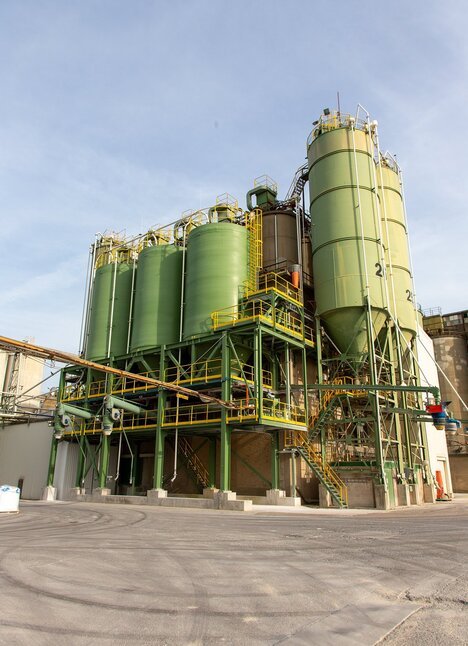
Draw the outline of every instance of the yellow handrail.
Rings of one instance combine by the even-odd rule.
[[[213,329],[216,330],[225,327],[232,327],[243,323],[260,321],[280,330],[303,340],[310,345],[314,345],[312,328],[303,324],[302,319],[291,312],[282,310],[277,308],[272,308],[270,304],[264,301],[250,301],[241,308],[238,306],[231,307],[216,311],[211,314]]]

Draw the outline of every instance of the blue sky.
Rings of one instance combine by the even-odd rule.
[[[317,2],[310,0],[184,0],[152,1],[86,0],[82,1],[2,0],[0,7],[0,191],[1,243],[0,333],[19,338],[34,336],[38,343],[77,351],[89,243],[96,232],[108,229],[138,233],[154,224],[174,221],[182,211],[210,205],[218,194],[228,191],[242,203],[254,177],[267,173],[278,182],[283,196],[297,167],[305,160],[305,140],[322,107],[334,107],[339,89],[342,110],[353,112],[360,101],[379,122],[381,147],[397,155],[404,172],[417,298],[424,308],[440,306],[447,312],[468,307],[466,268],[468,181],[467,165],[468,45],[468,9],[463,1]]]

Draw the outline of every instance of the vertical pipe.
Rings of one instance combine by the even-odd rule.
[[[110,442],[110,436],[103,433],[102,435],[100,457],[99,484],[100,489],[105,489],[107,485],[107,477],[109,464]]]
[[[153,487],[156,489],[162,489],[163,485],[164,462],[165,434],[162,426],[164,419],[164,412],[167,394],[163,389],[159,389],[157,403],[157,418],[155,444],[154,470],[153,479]],[[160,363],[160,375],[164,375],[165,365],[165,345],[161,346]]]

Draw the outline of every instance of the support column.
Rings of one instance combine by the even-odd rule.
[[[56,461],[58,444],[58,440],[53,436],[52,439],[50,453],[48,473],[47,486],[52,487],[54,482],[54,478]]]
[[[279,431],[271,433],[271,489],[275,490],[279,488]]]
[[[231,461],[231,431],[227,422],[227,418],[228,412],[224,406],[221,411],[221,452],[220,459],[220,491],[230,491]],[[222,389],[221,397],[225,402],[231,399],[230,369],[230,350],[227,336],[227,332],[223,332],[222,339],[222,363],[221,367],[222,377]]]
[[[167,396],[165,391],[160,390],[158,399],[157,420],[155,444],[154,470],[153,479],[153,485],[154,489],[162,489],[163,485],[164,466],[165,442],[166,433],[162,427],[163,417],[166,399]]]
[[[317,368],[317,380],[319,384],[323,384],[322,352],[322,340],[320,318],[317,316],[315,317],[316,333]],[[326,429],[323,424],[320,432],[321,450],[322,463],[325,464],[326,460]],[[319,410],[321,409],[322,399],[322,390],[319,390]]]

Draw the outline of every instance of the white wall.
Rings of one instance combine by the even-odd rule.
[[[47,421],[8,425],[0,429],[0,484],[17,485],[20,478],[24,478],[22,497],[28,499],[40,499],[43,487],[46,486],[51,443],[53,431],[48,425]]]
[[[445,431],[438,431],[432,423],[426,423],[426,429],[431,473],[435,476],[436,470],[442,471],[445,492],[449,494],[453,493]],[[420,326],[418,329],[419,337],[417,341],[417,347],[418,361],[421,372],[421,384],[439,387],[439,381],[437,368],[434,359],[434,348],[432,340]]]

